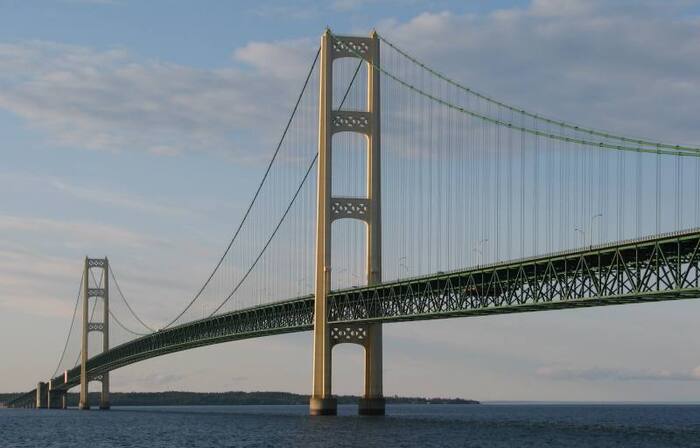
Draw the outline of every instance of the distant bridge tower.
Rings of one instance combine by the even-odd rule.
[[[109,373],[105,373],[97,377],[88,377],[87,364],[89,355],[88,346],[88,333],[93,332],[101,332],[103,337],[103,352],[109,351],[109,270],[108,259],[94,259],[86,257],[83,275],[83,313],[81,361],[80,392],[79,409],[89,409],[88,386],[89,381],[101,381],[102,389],[99,408],[105,410],[110,408],[109,395]],[[101,321],[91,322],[89,307],[91,299],[103,301],[103,315]],[[100,276],[94,277],[99,282],[91,287],[90,279],[93,275],[92,269],[98,269],[102,271]]]
[[[366,223],[367,234],[366,263],[368,285],[381,283],[381,217],[380,154],[380,73],[375,66],[379,65],[379,40],[375,31],[368,37],[333,36],[327,29],[321,40],[318,164],[317,215],[313,367],[313,388],[309,411],[313,415],[336,415],[337,403],[332,394],[332,349],[334,345],[345,342],[361,344],[365,350],[365,369],[364,394],[359,404],[359,413],[366,415],[384,415],[385,405],[382,389],[382,326],[377,323],[353,324],[338,326],[328,325],[327,299],[331,284],[331,226],[334,219],[345,218],[359,219]],[[332,145],[333,135],[339,132],[355,132],[364,134],[367,139],[367,197],[361,198],[338,197],[332,195]],[[367,111],[341,111],[332,109],[333,75],[333,60],[345,57],[362,58],[367,64],[368,79],[367,86]]]

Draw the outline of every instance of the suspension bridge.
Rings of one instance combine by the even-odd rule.
[[[85,258],[68,336],[55,371],[32,390],[8,403],[10,407],[66,408],[66,391],[80,385],[80,408],[89,410],[88,383],[101,382],[100,409],[109,409],[109,376],[113,370],[147,359],[206,345],[286,333],[313,332],[313,372],[310,414],[334,415],[337,408],[332,392],[332,348],[343,342],[365,347],[364,393],[358,406],[361,415],[384,415],[382,371],[382,325],[386,323],[690,299],[700,297],[700,148],[617,134],[544,116],[506,103],[472,89],[435,70],[374,31],[369,37],[337,36],[327,29],[270,160],[232,238],[197,293],[183,301],[183,309],[156,330],[137,314],[124,293],[107,258]]]

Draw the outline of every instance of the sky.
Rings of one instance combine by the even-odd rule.
[[[271,2],[80,0],[32,1],[0,0],[0,374],[2,391],[26,391],[52,373],[68,330],[84,255],[108,256],[135,308],[150,323],[162,325],[199,286],[223,250],[255,189],[325,26],[343,34],[366,34],[373,28],[462,83],[524,107],[591,126],[682,143],[700,143],[700,2],[688,0],[377,1],[359,0]],[[697,324],[700,302],[680,302],[387,325],[384,330],[384,394],[501,400],[700,401],[700,341]],[[228,343],[169,355],[122,368],[112,375],[113,391],[191,390],[195,391],[274,390],[308,393],[311,385],[311,334],[304,333]],[[344,345],[334,348],[334,393],[359,394],[362,389],[362,348]]]

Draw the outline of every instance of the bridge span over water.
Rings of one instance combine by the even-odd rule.
[[[239,226],[213,271],[182,312],[157,331],[144,322],[125,298],[107,259],[86,258],[74,315],[59,365],[47,381],[9,403],[11,407],[65,407],[67,390],[80,385],[80,407],[88,410],[88,382],[102,382],[101,409],[109,409],[109,373],[132,363],[192,348],[238,340],[305,331],[313,331],[313,388],[309,412],[317,416],[337,413],[331,386],[332,347],[342,343],[360,344],[365,350],[365,387],[358,411],[367,415],[384,415],[382,368],[382,326],[388,323],[692,299],[700,296],[700,148],[619,135],[545,117],[499,101],[464,86],[427,66],[374,32],[369,37],[337,36],[327,30],[280,140]],[[103,351],[91,355],[89,334],[100,333]],[[214,310],[202,318],[192,317],[197,304],[213,305]],[[347,233],[343,242],[331,230],[334,224]],[[111,344],[117,331],[126,331],[127,338]],[[67,352],[75,345],[79,353],[75,364]],[[124,314],[115,311],[118,304],[125,305]]]

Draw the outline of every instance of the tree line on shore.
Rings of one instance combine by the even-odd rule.
[[[220,392],[209,392],[205,393],[197,392],[170,391],[166,392],[114,392],[110,394],[110,401],[113,406],[175,406],[198,405],[307,405],[309,401],[308,395],[290,393],[286,392],[244,392],[240,391]],[[392,396],[385,399],[388,404],[478,404],[478,401],[459,398],[441,398],[407,397]],[[336,396],[339,404],[356,404],[360,397],[347,395]],[[0,406],[22,394],[20,393],[0,393]],[[79,393],[68,393],[68,407],[77,406]],[[99,392],[90,393],[90,401],[95,403],[99,402]]]

